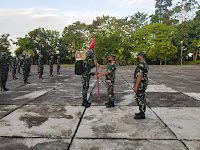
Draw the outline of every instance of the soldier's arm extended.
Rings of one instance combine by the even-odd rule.
[[[97,62],[97,66],[101,68],[106,69],[106,66],[102,65],[99,65]]]

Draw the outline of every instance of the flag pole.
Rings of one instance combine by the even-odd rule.
[[[97,80],[98,94],[98,99],[100,99],[100,94],[99,85],[99,81],[97,76]],[[97,60],[96,56],[95,43],[94,41],[94,50],[95,60]],[[95,64],[96,68],[96,72],[98,72],[97,64],[96,66]]]

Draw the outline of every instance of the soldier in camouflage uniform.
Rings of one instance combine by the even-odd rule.
[[[60,56],[58,56],[57,61],[57,73],[59,76],[60,72],[60,65],[61,67],[60,60]]]
[[[50,77],[54,76],[53,75],[53,68],[54,62],[54,58],[55,57],[51,56],[51,60],[49,61],[49,65]]]
[[[29,75],[31,67],[30,56],[26,56],[26,60],[24,61],[22,66],[23,72],[24,85],[25,84],[29,84],[31,83],[27,82]]]
[[[144,52],[139,52],[138,55],[137,60],[138,58],[139,63],[135,70],[134,77],[134,91],[136,94],[136,100],[139,107],[140,113],[135,113],[134,119],[145,119],[146,104],[145,91],[147,89],[148,81],[148,76],[147,78],[149,68],[147,62],[146,64]]]
[[[115,78],[116,66],[115,59],[116,55],[115,54],[111,54],[110,56],[109,54],[109,61],[110,63],[106,66],[101,65],[97,64],[97,66],[102,68],[106,69],[106,72],[103,74],[96,75],[98,76],[96,77],[106,76],[107,90],[109,98],[109,100],[106,104],[105,102],[107,108],[114,107],[115,107],[114,103],[115,99],[114,94],[114,90]]]
[[[18,57],[17,64],[18,73],[21,74],[20,71],[20,69],[22,66],[20,57]]]
[[[41,55],[39,60],[38,61],[38,69],[39,79],[42,79],[43,71],[44,68],[43,55]]]
[[[82,106],[85,106],[86,108],[90,107],[91,103],[89,102],[88,102],[87,98],[87,94],[89,87],[89,82],[92,74],[94,77],[95,73],[91,72],[91,69],[95,67],[95,65],[91,66],[89,59],[92,59],[93,57],[93,51],[89,50],[85,52],[86,56],[85,61],[84,59],[82,63],[83,71],[82,77],[81,80],[82,78],[82,83],[83,87],[82,92],[83,101]],[[96,61],[95,62],[96,64]]]
[[[6,91],[10,90],[6,88],[6,84],[8,76],[9,67],[8,62],[6,58],[7,55],[6,52],[2,52],[1,54],[0,63],[0,81],[1,91]]]
[[[14,56],[12,61],[11,64],[12,70],[12,74],[13,80],[17,79],[19,78],[16,78],[17,62],[16,57],[17,56]]]

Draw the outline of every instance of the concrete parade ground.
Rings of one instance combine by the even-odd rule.
[[[31,84],[27,85],[23,85],[22,75],[17,73],[18,80],[11,80],[11,73],[9,73],[9,78],[7,84],[8,92],[0,92],[0,150],[200,150],[200,65],[192,66],[150,66],[149,77],[149,85],[146,94],[147,103],[146,120],[134,120],[134,114],[139,111],[133,92],[133,77],[135,66],[123,66],[117,67],[115,88],[114,89],[116,100],[116,108],[106,108],[104,103],[108,101],[108,96],[106,87],[103,82],[106,79],[102,77],[100,81],[100,89],[101,99],[98,100],[97,84],[96,77],[91,78],[88,97],[92,104],[92,107],[86,109],[81,106],[82,100],[82,88],[81,77],[74,74],[74,66],[61,66],[61,74],[56,76],[56,66],[54,66],[54,77],[49,77],[48,66],[45,66],[43,80],[39,81],[36,66],[32,66],[31,75],[28,80]]]

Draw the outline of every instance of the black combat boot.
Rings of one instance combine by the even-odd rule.
[[[137,116],[141,113],[135,113],[135,116]]]
[[[83,100],[82,106],[86,106],[84,107],[89,108],[91,105],[91,103],[86,100]]]
[[[4,91],[9,91],[9,88],[8,90],[5,86],[3,87]]]
[[[135,119],[145,119],[145,113],[144,112],[140,112],[140,113],[137,114],[139,115],[135,115],[134,118]]]
[[[114,102],[115,101],[109,101],[106,106],[108,108],[115,107]]]

